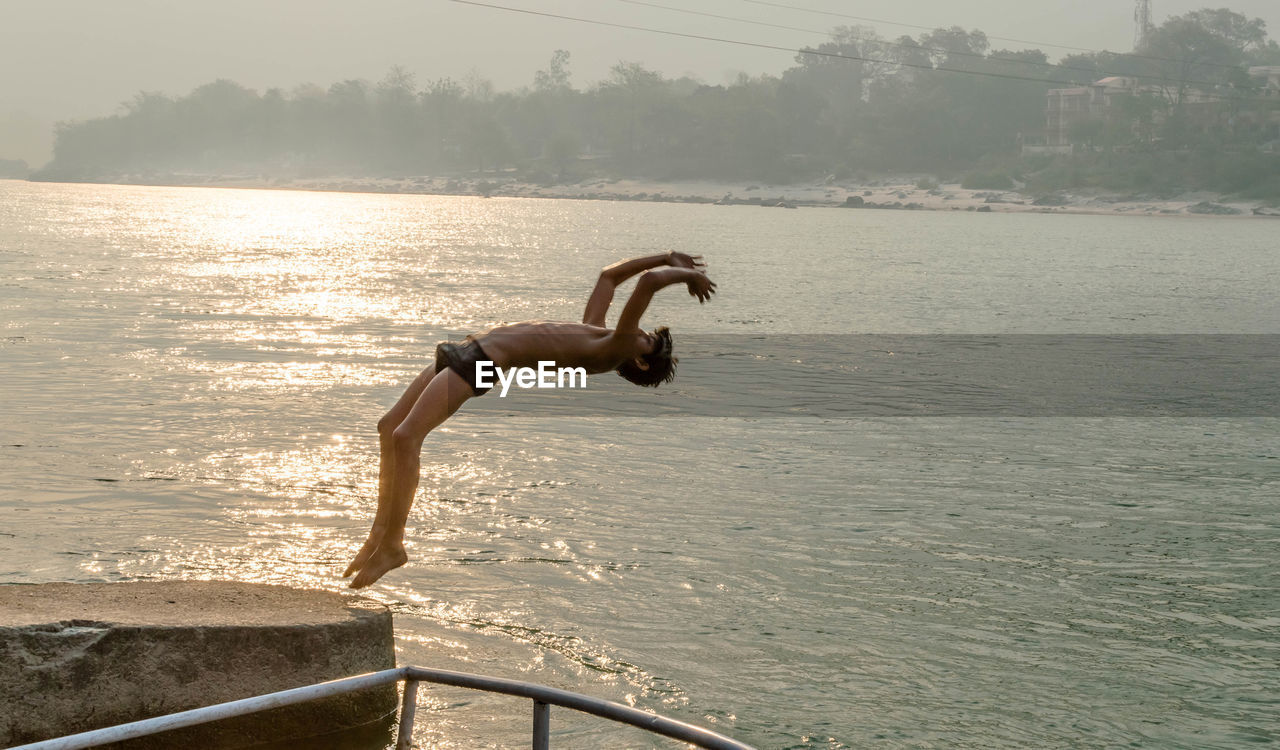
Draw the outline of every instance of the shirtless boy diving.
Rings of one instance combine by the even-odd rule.
[[[380,455],[378,506],[370,535],[343,575],[357,574],[349,587],[364,588],[407,561],[404,545],[405,524],[418,486],[421,448],[428,433],[450,418],[465,401],[490,389],[476,387],[477,362],[492,362],[492,368],[536,367],[540,361],[552,360],[556,367],[583,368],[589,375],[615,371],[635,384],[654,387],[673,378],[677,359],[671,355],[671,336],[665,327],[646,334],[639,323],[656,291],[683,282],[691,295],[705,303],[717,288],[707,276],[701,257],[674,252],[629,260],[604,268],[588,301],[581,323],[534,321],[500,326],[468,337],[459,344],[443,343],[437,347],[435,364],[422,371],[397,402],[379,421]],[[605,317],[617,286],[639,273],[639,279],[613,330],[607,327]]]

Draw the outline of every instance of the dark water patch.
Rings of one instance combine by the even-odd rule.
[[[570,416],[685,416],[746,418],[776,417],[859,418],[883,416],[927,417],[1280,417],[1280,334],[1181,335],[821,335],[764,336],[693,334],[679,339],[680,375],[662,394],[637,389],[608,374],[590,378],[586,389],[511,390],[505,398],[493,394],[468,404],[468,409],[507,415]]]

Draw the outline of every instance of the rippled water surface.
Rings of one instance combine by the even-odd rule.
[[[1275,741],[1280,734],[1279,419],[1244,415],[1193,418],[1047,417],[864,418],[680,416],[677,404],[715,363],[689,354],[673,387],[625,396],[677,408],[673,416],[526,414],[485,397],[426,440],[422,489],[410,520],[410,565],[387,576],[371,593],[395,607],[400,661],[529,679],[633,704],[720,729],[762,747],[1233,747]],[[69,185],[0,181],[0,582],[208,577],[341,589],[338,574],[364,537],[375,503],[376,421],[444,338],[508,320],[578,318],[596,268],[619,258],[673,248],[706,254],[722,293],[705,308],[674,292],[658,298],[648,318],[683,333],[759,336],[801,333],[1280,333],[1278,227],[1263,220],[883,212]],[[528,741],[526,702],[433,689],[424,700],[417,740],[424,748],[515,747]],[[554,740],[559,747],[668,746],[558,711]],[[616,378],[589,387],[630,388]]]

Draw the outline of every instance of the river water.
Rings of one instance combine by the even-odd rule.
[[[523,318],[578,319],[599,267],[620,258],[672,249],[705,254],[721,293],[705,307],[672,290],[656,299],[647,321],[672,325],[682,370],[670,387],[640,391],[615,377],[593,376],[579,409],[571,392],[540,412],[533,393],[475,400],[425,442],[422,487],[408,527],[411,561],[369,591],[395,608],[400,662],[534,680],[666,713],[768,748],[921,747],[1237,747],[1280,739],[1279,422],[1271,391],[1221,376],[1185,401],[1079,407],[1060,391],[993,408],[990,381],[970,391],[946,385],[946,363],[897,376],[867,356],[898,356],[870,334],[969,352],[975,340],[1067,342],[1168,340],[1231,341],[1234,364],[1273,359],[1280,318],[1278,224],[1246,219],[893,212],[49,184],[0,180],[0,582],[228,579],[342,590],[338,574],[360,544],[374,510],[377,461],[375,423],[444,338]],[[416,742],[428,748],[510,747],[528,743],[526,702],[446,690],[425,691]],[[557,747],[667,747],[646,735],[554,711]],[[814,366],[812,392],[775,378],[814,355],[813,334],[835,364]],[[840,368],[866,373],[866,390],[821,391]],[[1009,378],[1022,382],[1062,368],[1030,354]]]

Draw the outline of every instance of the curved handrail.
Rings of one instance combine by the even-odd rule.
[[[568,691],[527,682],[444,670],[410,667],[406,668],[409,679],[513,695],[532,699],[536,702],[568,708],[633,726],[713,750],[754,750],[750,746],[707,729],[613,702]]]
[[[434,683],[528,698],[534,701],[534,750],[548,747],[549,706],[557,705],[633,726],[712,750],[755,750],[750,746],[710,730],[613,702],[538,684],[474,674],[408,666],[404,666],[209,706],[19,746],[11,750],[79,750],[257,712],[381,686],[404,680],[406,684],[397,747],[408,748],[416,705],[416,687],[418,682]]]

